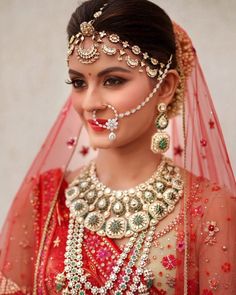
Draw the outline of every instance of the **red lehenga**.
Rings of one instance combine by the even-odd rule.
[[[152,248],[148,267],[153,270],[155,276],[153,285],[149,290],[149,294],[230,295],[236,294],[236,193],[235,182],[220,127],[209,92],[196,55],[195,55],[191,73],[186,81],[184,122],[181,116],[172,119],[172,135],[171,152],[168,156],[183,170],[188,171],[185,175],[185,198],[181,199],[178,208],[158,225],[156,234]],[[56,294],[55,276],[63,270],[69,215],[65,203],[64,191],[68,184],[65,179],[67,171],[86,164],[92,156],[88,154],[89,146],[82,131],[80,135],[82,123],[73,109],[69,98],[27,175],[14,201],[0,236],[0,294]],[[87,230],[83,246],[84,267],[94,285],[100,286],[104,284],[121,250],[113,241],[99,236]],[[186,128],[184,141],[181,131],[183,121]]]

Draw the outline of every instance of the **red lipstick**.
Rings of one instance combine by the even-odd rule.
[[[87,121],[92,129],[95,131],[96,131],[100,132],[105,130],[105,128],[98,126],[94,120],[92,119],[91,119],[87,120]],[[105,125],[105,123],[109,120],[103,119],[98,119],[96,120],[99,124],[104,125]]]

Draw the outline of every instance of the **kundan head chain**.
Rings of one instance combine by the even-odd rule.
[[[115,131],[118,127],[118,120],[131,115],[135,113],[144,107],[156,93],[167,74],[172,62],[172,54],[166,64],[162,63],[157,60],[157,59],[150,57],[147,52],[143,53],[138,45],[131,46],[127,41],[122,41],[117,34],[109,34],[104,31],[98,32],[95,29],[93,25],[96,19],[100,17],[107,4],[106,2],[94,15],[94,18],[88,22],[84,22],[80,24],[80,32],[70,37],[67,60],[68,62],[70,56],[75,52],[79,61],[84,64],[91,64],[95,62],[99,59],[101,52],[109,56],[113,56],[118,55],[118,61],[125,61],[129,67],[134,68],[139,67],[139,72],[143,72],[145,71],[148,76],[157,80],[157,84],[152,91],[143,101],[143,102],[136,107],[120,114],[111,104],[105,104],[114,113],[114,117],[108,120],[105,124],[101,124],[97,121],[96,110],[93,111],[93,119],[96,125],[110,131],[109,136],[109,140],[112,141],[116,139]],[[119,48],[110,46],[102,40],[106,37],[111,44],[121,45],[121,48]],[[93,43],[85,49],[84,42],[86,38],[90,38]],[[136,56],[136,58],[130,57],[129,52]]]

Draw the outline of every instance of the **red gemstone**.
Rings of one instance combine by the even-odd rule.
[[[208,228],[210,232],[211,231],[214,231],[215,227],[216,226],[211,225],[210,224]]]

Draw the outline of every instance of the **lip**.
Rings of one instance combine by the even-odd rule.
[[[92,129],[95,131],[96,131],[100,132],[105,130],[105,128],[98,126],[93,119],[88,119],[87,121]],[[97,119],[97,122],[100,124],[104,125],[108,120],[104,119]]]

